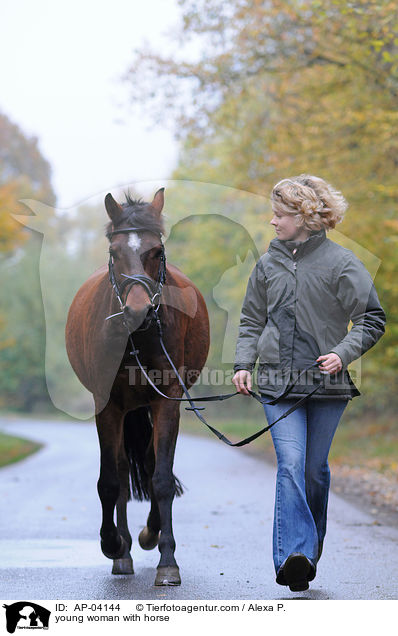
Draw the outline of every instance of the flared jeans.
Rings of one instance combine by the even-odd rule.
[[[273,556],[276,573],[290,554],[299,552],[306,556],[316,565],[326,532],[328,498],[330,483],[330,472],[328,462],[328,456],[331,444],[340,419],[347,404],[347,399],[309,399],[305,403],[287,417],[276,424],[271,430],[278,466],[277,471],[273,534]],[[263,404],[268,424],[272,423],[292,406],[298,400],[286,399],[275,405]]]

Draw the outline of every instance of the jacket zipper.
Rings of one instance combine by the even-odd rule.
[[[297,308],[296,310],[297,296],[297,276],[296,272],[297,268],[297,261],[293,259],[293,271],[295,279],[294,303],[294,318],[293,335],[292,348],[291,369],[293,366],[293,361],[294,341],[294,335],[296,324],[296,316]],[[290,379],[293,380],[292,376]]]

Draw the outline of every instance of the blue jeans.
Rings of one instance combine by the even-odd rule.
[[[347,403],[347,399],[309,399],[291,414],[270,429],[276,453],[278,466],[277,474],[273,534],[273,555],[276,573],[291,553],[297,552],[305,554],[315,565],[318,559],[318,552],[326,533],[327,508],[330,479],[328,456],[334,434]],[[285,399],[274,405],[263,404],[267,419],[269,424],[273,422],[297,402],[297,399]]]

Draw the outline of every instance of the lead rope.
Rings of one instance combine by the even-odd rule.
[[[233,447],[241,447],[253,441],[272,428],[278,422],[285,418],[294,411],[320,388],[319,384],[309,393],[295,403],[292,407],[276,420],[262,429],[250,436],[236,443],[232,442],[216,429],[207,423],[205,419],[199,411],[204,410],[205,407],[197,407],[168,353],[163,340],[163,333],[161,323],[157,311],[155,312],[160,344],[162,349],[178,380],[187,398],[183,398],[171,397],[166,395],[156,387],[146,372],[141,363],[138,356],[139,351],[135,347],[131,333],[129,331],[129,338],[132,348],[130,355],[134,356],[141,371],[148,382],[157,393],[166,399],[179,402],[188,401],[191,407],[185,407],[186,410],[193,411],[200,421],[204,424],[222,441],[226,444]],[[288,394],[296,384],[303,373],[320,364],[316,362],[302,371],[292,385],[286,389],[282,395],[269,402],[264,402],[260,396],[253,391],[249,390],[250,395],[262,404],[264,403],[274,405]],[[240,393],[238,391],[234,393],[212,396],[195,397],[195,401],[219,401],[228,399]]]

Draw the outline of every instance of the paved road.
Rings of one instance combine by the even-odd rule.
[[[182,586],[178,588],[154,588],[153,583],[158,557],[158,551],[143,552],[136,541],[133,547],[135,577],[111,576],[111,562],[101,555],[99,546],[100,506],[96,491],[99,464],[96,434],[94,424],[8,420],[2,419],[0,429],[46,443],[42,450],[24,461],[0,470],[0,599],[18,599],[160,599],[164,600],[209,599],[398,599],[398,529],[375,524],[373,519],[332,493],[330,502],[328,535],[317,577],[306,593],[293,593],[275,583],[271,554],[272,513],[275,478],[275,468],[236,449],[231,449],[212,439],[181,436],[178,440],[175,471],[186,487],[186,494],[174,503],[174,526],[177,545],[176,554],[182,577]],[[130,502],[129,521],[132,534],[135,538],[145,523],[149,503]]]

